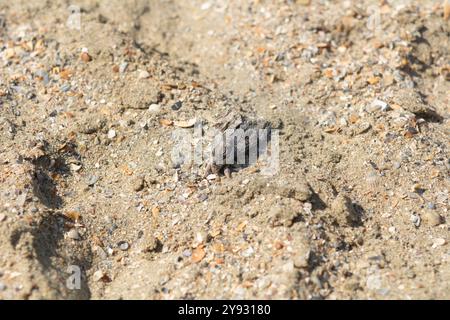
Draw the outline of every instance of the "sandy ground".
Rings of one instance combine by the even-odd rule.
[[[76,1],[0,1],[0,299],[230,299],[450,299],[449,173],[450,5],[440,1],[379,1],[253,0],[231,1],[194,0]],[[279,156],[279,169],[272,175],[264,174],[268,164],[261,159],[246,168],[234,168],[229,178],[222,174],[206,175],[206,160],[199,163],[178,161],[174,154],[182,155],[173,134],[192,137],[199,123],[205,130],[221,124],[229,112],[268,122],[278,134],[278,151],[272,144],[269,151]]]

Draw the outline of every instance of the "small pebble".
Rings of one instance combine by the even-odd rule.
[[[93,280],[96,281],[96,282],[105,280],[106,276],[107,277],[105,273],[101,270],[97,270],[93,275]]]
[[[363,134],[369,131],[371,128],[372,127],[370,123],[363,123],[359,125],[356,131],[357,134]]]
[[[207,10],[211,7],[212,3],[210,2],[206,2],[202,4],[200,8],[202,10]]]
[[[204,193],[202,193],[198,195],[197,198],[200,202],[203,202],[207,200],[208,199],[208,195]]]
[[[79,232],[75,229],[71,229],[67,234],[67,236],[71,239],[75,240],[79,240],[80,238]]]
[[[122,62],[124,63],[121,63],[119,67],[119,71],[120,73],[124,73],[126,70],[128,66],[128,63],[126,62]]]
[[[119,249],[123,251],[127,251],[129,249],[129,245],[126,241],[122,241],[118,243],[118,245]]]
[[[114,139],[116,136],[116,131],[113,129],[111,129],[109,130],[107,135],[108,139]]]
[[[377,290],[381,288],[381,279],[380,275],[376,274],[377,275],[372,275],[368,276],[366,281],[366,285],[369,290]]]
[[[432,247],[433,249],[443,245],[446,244],[446,240],[442,238],[438,238],[434,240]]]
[[[71,171],[76,172],[78,172],[80,169],[81,171],[82,165],[80,165],[72,163],[69,167],[70,167]]]
[[[310,250],[309,248],[305,248],[301,250],[294,256],[293,260],[294,266],[297,268],[307,268],[309,265],[310,254]]]
[[[254,249],[251,247],[248,248],[243,251],[242,251],[241,255],[244,257],[249,257],[253,255],[254,253]]]
[[[96,184],[95,183],[98,181],[98,177],[94,175],[91,175],[87,180],[87,182],[86,182],[88,186],[92,186]]]
[[[312,214],[312,204],[309,202],[305,202],[303,206],[304,211],[308,214]]]
[[[145,183],[145,181],[143,177],[138,177],[134,179],[132,183],[133,190],[137,192],[141,191],[144,187]]]
[[[421,223],[421,217],[416,214],[412,214],[410,217],[410,221],[417,227],[419,227]]]
[[[148,109],[150,112],[154,113],[158,113],[161,109],[161,107],[157,104],[151,104]]]
[[[172,105],[171,108],[172,110],[177,111],[182,107],[182,102],[180,101],[178,101]]]
[[[434,203],[430,202],[428,202],[426,206],[428,209],[432,210],[436,209],[436,207]]]
[[[80,58],[81,56],[81,60],[84,62],[89,62],[93,59],[92,58],[89,54],[88,52],[82,52]]]
[[[62,92],[66,92],[70,90],[71,89],[71,85],[67,83],[65,84],[64,84],[60,87],[60,91]]]
[[[375,99],[371,104],[368,109],[369,112],[372,112],[380,110],[384,112],[389,110],[390,109],[389,105],[385,102],[381,100],[377,99]]]
[[[430,210],[426,210],[422,215],[422,220],[429,226],[436,226],[440,224],[441,224],[441,216],[436,211]]]
[[[183,256],[186,257],[190,257],[192,254],[193,253],[189,250],[184,250],[183,252]]]
[[[141,79],[146,79],[150,77],[150,73],[145,70],[141,70],[140,72],[139,70],[138,78]]]

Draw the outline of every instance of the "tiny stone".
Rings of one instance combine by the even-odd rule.
[[[254,253],[254,249],[251,247],[248,248],[243,251],[242,251],[241,255],[244,257],[249,257],[253,255]]]
[[[212,5],[211,2],[206,2],[202,4],[200,8],[202,10],[208,10],[211,6]]]
[[[0,214],[0,222],[7,220],[6,219],[6,215],[4,214]]]
[[[118,243],[118,246],[120,250],[125,251],[129,249],[129,245],[126,241],[122,241]]]
[[[116,131],[114,129],[110,129],[108,132],[107,137],[110,139],[112,139],[116,137]]]
[[[183,252],[183,256],[188,257],[190,257],[192,253],[191,252],[190,250],[184,250]]]
[[[23,207],[27,199],[27,193],[26,191],[22,193],[22,194],[18,196],[16,202],[17,200],[17,204],[19,207]]]
[[[7,287],[4,283],[0,282],[0,291],[2,291],[6,290]]]
[[[145,182],[143,177],[138,177],[132,182],[133,190],[137,192],[141,191],[144,187]]]
[[[417,227],[419,227],[421,223],[421,219],[420,216],[416,215],[417,214],[412,214],[410,218],[410,221]]]
[[[372,127],[370,123],[363,123],[359,125],[356,131],[357,134],[362,134],[368,132],[371,128]]]
[[[305,202],[303,206],[304,211],[309,214],[312,214],[312,204],[309,202]]]
[[[88,178],[87,183],[88,186],[92,186],[98,181],[98,177],[94,175],[92,175]]]
[[[429,226],[436,226],[440,224],[441,224],[441,216],[435,211],[430,210],[426,210],[423,214],[422,217],[423,221]]]
[[[367,277],[366,285],[369,290],[377,290],[381,288],[381,277],[378,275],[371,275]]]
[[[150,77],[150,73],[145,70],[141,70],[139,73],[138,78],[141,79],[146,79]]]
[[[67,234],[67,236],[71,239],[75,240],[79,240],[80,238],[80,236],[77,230],[75,229],[71,229]]]
[[[389,110],[389,106],[386,102],[376,99],[375,99],[368,108],[368,111],[371,112],[377,111],[379,110],[384,111],[388,111]]]
[[[428,202],[427,205],[426,205],[428,209],[433,210],[436,208],[435,204],[431,202]]]
[[[154,113],[158,113],[161,109],[161,107],[157,104],[151,104],[148,109],[150,112]]]
[[[97,281],[101,281],[105,276],[105,273],[101,270],[97,270],[93,275],[93,280],[99,282]]]
[[[147,122],[143,122],[138,125],[144,130],[148,130],[149,127],[148,126]]]
[[[60,87],[60,91],[62,92],[66,92],[70,90],[71,89],[71,85],[67,83],[65,84]]]
[[[83,166],[79,165],[72,163],[71,165],[70,163],[70,167],[71,171],[78,172],[82,167]]]
[[[401,167],[401,163],[399,162],[394,162],[393,165],[394,170],[395,169],[399,169]]]
[[[446,244],[446,240],[442,238],[438,238],[436,239],[435,239],[433,243],[432,248],[437,248],[435,247],[444,246],[442,245]]]
[[[171,108],[172,110],[177,111],[182,107],[182,102],[180,101],[178,101],[172,105]]]
[[[387,296],[389,294],[390,290],[386,288],[382,288],[378,290],[378,294],[380,295]]]
[[[126,70],[128,66],[128,63],[126,62],[122,62],[124,63],[121,63],[119,67],[119,71],[120,73],[124,73]]]
[[[301,251],[295,255],[293,259],[294,266],[297,268],[307,268],[309,265],[310,253],[310,249],[308,248],[303,248],[303,250],[299,250]]]
[[[82,53],[80,57],[81,57],[82,61],[87,62],[91,61],[92,59],[92,58],[87,51],[88,50],[83,50],[87,48],[83,48]]]

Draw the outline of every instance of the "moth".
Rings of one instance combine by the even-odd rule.
[[[207,162],[206,169],[206,175],[213,174],[219,175],[223,173],[227,177],[231,177],[231,172],[235,169],[246,167],[255,163],[257,159],[262,153],[266,151],[267,145],[270,139],[271,125],[268,121],[261,119],[251,119],[244,115],[235,111],[231,111],[220,121],[216,123],[213,127],[215,133],[212,141],[209,147],[210,153],[210,158]]]

